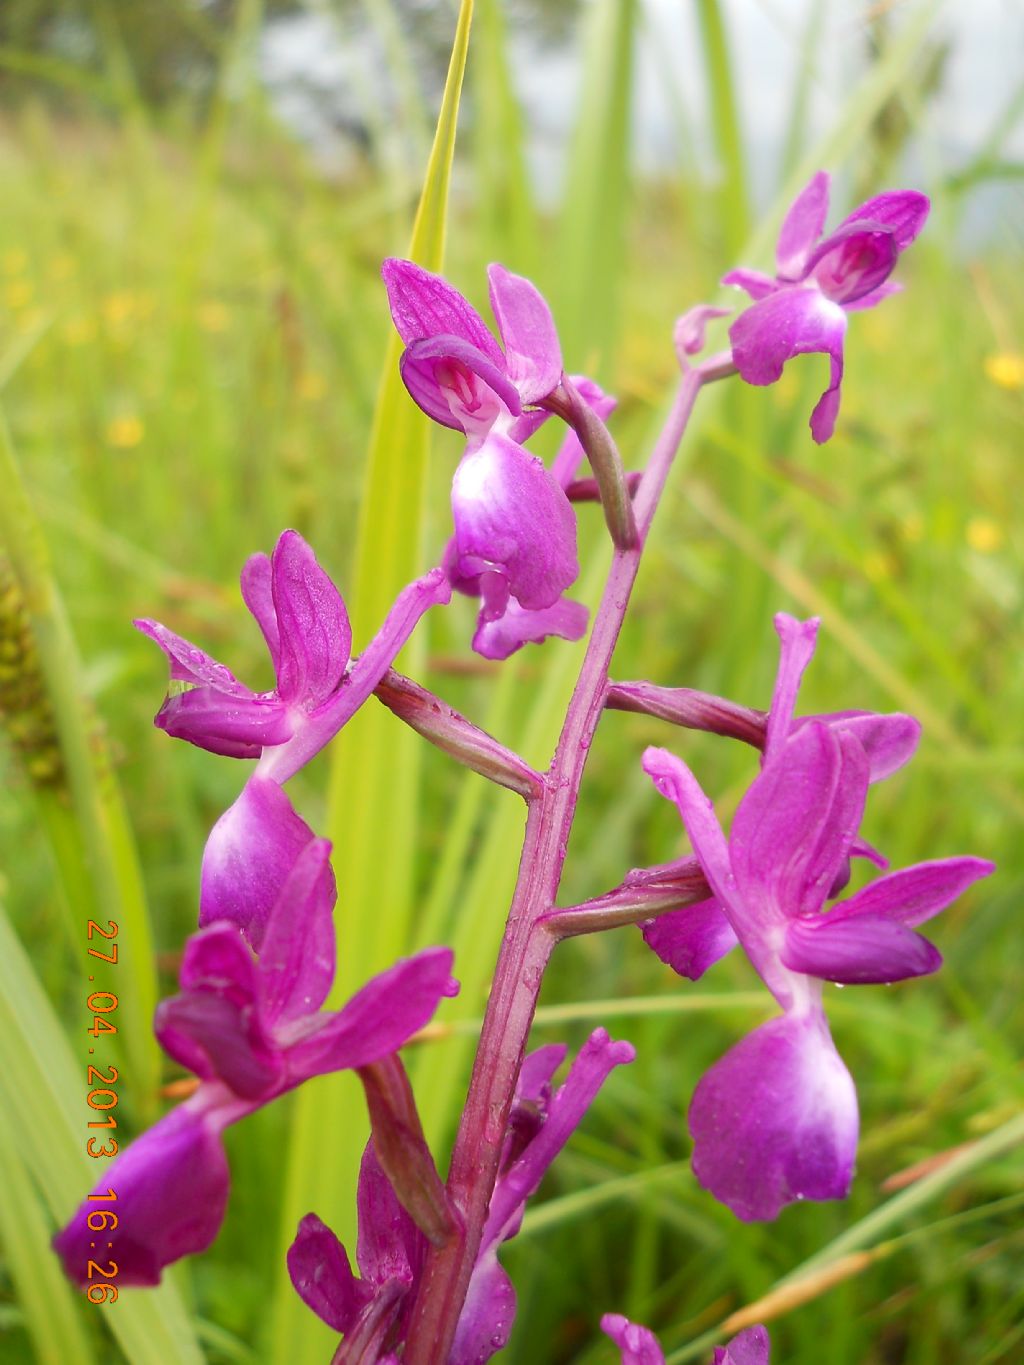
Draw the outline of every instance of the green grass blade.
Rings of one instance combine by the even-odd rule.
[[[480,0],[473,60],[470,67],[475,107],[474,160],[478,208],[477,250],[481,266],[497,258],[518,272],[531,277],[536,273],[539,246],[536,215],[525,156],[525,122],[513,87],[508,58],[507,25],[500,0]]]
[[[709,88],[709,111],[722,178],[719,219],[728,246],[734,250],[745,240],[749,230],[749,210],[746,163],[726,28],[718,0],[698,0],[697,11],[704,55],[704,66]]]
[[[569,160],[560,226],[559,278],[552,282],[554,310],[564,353],[571,368],[606,377],[619,326],[628,206],[630,114],[637,21],[636,0],[598,0],[590,12],[585,40],[583,91]]]
[[[783,145],[781,160],[782,175],[789,177],[797,163],[807,139],[807,132],[810,122],[808,115],[812,88],[817,75],[817,59],[822,40],[828,0],[811,0],[799,51],[798,65]]]
[[[381,708],[367,706],[344,731],[332,753],[329,826],[340,874],[338,998],[346,998],[359,984],[407,950],[412,899],[412,869],[417,840],[421,742]],[[387,347],[368,453],[355,558],[355,588],[349,602],[357,648],[374,634],[401,588],[422,572],[423,527],[429,441],[428,421],[411,403],[398,374],[401,340],[393,333]],[[354,1194],[358,1164],[366,1134],[362,1103],[347,1077],[297,1096],[283,1215],[282,1240],[271,1319],[270,1360],[282,1362],[316,1357],[330,1347],[331,1334],[296,1297],[284,1270],[284,1254],[300,1217],[313,1208],[351,1244],[354,1227]],[[437,128],[411,236],[409,257],[436,271],[443,263],[451,167],[473,10],[472,0],[462,1]],[[414,673],[425,654],[421,637],[408,650]],[[324,1133],[332,1135],[327,1160],[323,1150]]]
[[[95,1365],[96,1356],[82,1326],[77,1296],[64,1276],[50,1246],[51,1229],[40,1208],[21,1154],[25,1146],[25,1131],[22,1119],[15,1117],[17,1111],[5,1104],[0,1115],[0,1168],[4,1173],[4,1197],[0,1201],[0,1245],[4,1250],[7,1268],[20,1302],[25,1328],[30,1338],[38,1365]]]
[[[875,1251],[881,1255],[888,1254],[889,1245],[878,1240],[881,1236],[945,1192],[962,1184],[973,1172],[1018,1148],[1024,1137],[1024,1114],[1018,1114],[937,1170],[919,1180],[846,1230],[827,1245],[777,1281],[770,1293],[790,1287],[808,1277],[822,1272],[845,1257],[862,1250]],[[682,1365],[686,1362],[698,1360],[722,1338],[722,1327],[717,1327],[667,1357],[666,1365]]]
[[[99,1174],[99,1163],[86,1156],[85,1057],[76,1060],[22,946],[0,908],[0,1031],[5,1040],[5,1064],[0,1070],[0,1104],[7,1113],[18,1114],[21,1135],[32,1135],[32,1171],[56,1229],[68,1218]],[[169,1281],[156,1290],[124,1291],[102,1320],[120,1344],[131,1365],[200,1365],[202,1357],[177,1291]]]
[[[0,538],[24,597],[52,712],[80,839],[53,839],[54,856],[61,860],[64,885],[77,885],[87,913],[80,920],[81,940],[71,945],[84,963],[86,918],[111,919],[118,923],[120,960],[116,969],[121,1028],[118,1037],[132,1070],[131,1102],[143,1115],[153,1110],[158,1082],[158,1051],[150,1028],[157,994],[151,929],[139,865],[123,802],[103,741],[90,718],[83,691],[79,661],[41,529],[24,487],[5,424],[0,418],[0,479],[5,491],[0,503]]]

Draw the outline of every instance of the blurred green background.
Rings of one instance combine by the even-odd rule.
[[[703,397],[661,510],[617,660],[617,675],[706,688],[765,706],[775,667],[774,611],[824,618],[803,709],[911,710],[926,732],[913,766],[872,792],[865,833],[895,864],[970,851],[1000,868],[933,926],[947,965],[930,980],[826,995],[838,1045],[859,1084],[864,1126],[857,1177],[847,1204],[789,1208],[774,1226],[741,1226],[690,1179],[685,1105],[701,1072],[769,1009],[746,962],[729,958],[697,985],[677,981],[628,930],[561,948],[545,987],[535,1038],[579,1043],[599,1022],[638,1045],[637,1063],[614,1074],[504,1255],[521,1298],[510,1362],[612,1361],[597,1318],[616,1310],[655,1327],[676,1360],[705,1358],[704,1335],[814,1257],[864,1251],[771,1323],[779,1365],[995,1364],[1024,1358],[1020,901],[1024,691],[1019,463],[1024,413],[1023,145],[1022,16],[1016,4],[858,4],[809,0],[476,2],[449,203],[445,273],[483,308],[489,259],[531,276],[552,300],[569,369],[591,373],[621,398],[613,426],[628,466],[641,466],[675,375],[671,324],[735,263],[767,267],[781,211],[813,169],[833,170],[833,220],[878,189],[912,183],[933,196],[933,221],[899,269],[907,292],[851,322],[838,435],[819,450],[806,429],[826,362],[805,358],[768,391],[724,385]],[[147,1025],[157,993],[170,993],[183,940],[195,926],[199,860],[208,828],[241,787],[240,765],[171,742],[149,724],[165,689],[164,662],[129,622],[152,615],[200,643],[256,687],[270,684],[265,654],[236,590],[241,562],[296,526],[352,601],[398,590],[383,548],[400,527],[359,523],[371,428],[390,326],[378,265],[407,249],[451,48],[457,7],[404,0],[6,2],[0,12],[0,400],[7,425],[0,509],[0,1006],[6,1060],[0,1078],[0,1354],[5,1362],[320,1362],[332,1340],[293,1296],[280,1268],[298,1217],[312,1207],[351,1238],[352,1172],[367,1131],[361,1096],[346,1076],[321,1080],[228,1133],[234,1190],[222,1237],[160,1289],[96,1308],[64,1285],[47,1242],[97,1174],[84,1155],[88,990],[118,991],[121,1139],[160,1113],[177,1072],[157,1056]],[[464,992],[441,1012],[448,1034],[408,1053],[427,1128],[442,1154],[458,1114],[523,827],[516,799],[410,743],[378,708],[289,788],[306,819],[336,839],[342,975],[350,986],[413,945],[452,941]],[[566,903],[614,886],[628,868],[684,853],[679,822],[638,770],[645,743],[675,746],[728,817],[756,769],[749,751],[612,713],[595,742],[563,888]],[[545,764],[582,647],[553,642],[491,667],[469,654],[473,605],[462,600],[434,617],[408,668],[468,715]],[[425,426],[400,391],[377,425],[375,468],[409,480],[410,575],[435,562],[448,532],[447,488],[460,442],[438,431],[420,481]],[[86,918],[120,921],[118,974],[87,986]],[[599,512],[581,508],[582,593],[593,605],[608,558]],[[356,606],[357,649],[379,623]]]

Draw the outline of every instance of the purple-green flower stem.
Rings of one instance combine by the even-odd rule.
[[[578,503],[601,501],[600,487],[596,478],[587,478],[575,479],[565,486],[566,495],[570,502]],[[630,498],[634,496],[639,486],[642,477],[640,471],[628,471],[625,475],[626,488]]]
[[[623,551],[638,545],[638,529],[626,476],[616,444],[603,420],[584,399],[568,375],[563,374],[560,386],[542,405],[557,413],[573,428],[587,456],[599,488],[606,521],[615,547]]]
[[[463,1223],[463,1234],[427,1254],[406,1339],[405,1365],[445,1365],[474,1266],[496,1178],[512,1100],[545,969],[556,938],[538,925],[555,904],[582,776],[591,743],[604,708],[610,666],[646,541],[665,483],[701,387],[717,375],[718,356],[703,365],[686,371],[633,501],[637,535],[630,548],[617,549],[552,764],[537,795],[530,800],[520,868],[485,1015],[466,1104],[453,1151],[448,1182],[449,1196]]]
[[[693,867],[671,882],[626,883],[610,892],[577,905],[555,909],[542,916],[536,923],[556,940],[609,929],[641,924],[661,914],[681,909],[708,899],[713,895],[702,869],[694,858]]]
[[[516,792],[528,800],[539,793],[545,780],[520,757],[468,720],[431,692],[393,669],[389,669],[374,691],[376,698],[395,715],[428,741],[449,754],[461,763],[495,782]]]
[[[612,683],[607,690],[605,704],[608,709],[648,715],[677,725],[738,739],[758,749],[764,749],[767,720],[767,712],[746,707],[715,695],[687,688],[663,688],[647,682]]]

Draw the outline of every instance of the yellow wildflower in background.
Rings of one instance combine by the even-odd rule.
[[[133,414],[126,414],[116,418],[109,423],[106,430],[106,437],[108,444],[118,449],[130,449],[139,445],[143,439],[145,433],[144,424],[138,416]]]
[[[19,311],[31,303],[34,291],[31,281],[24,279],[17,279],[7,284],[4,293],[5,304],[11,311]]]
[[[1010,390],[1024,389],[1024,354],[1017,352],[1001,352],[986,357],[984,367],[987,377],[997,386]]]
[[[990,518],[980,516],[969,519],[965,529],[965,535],[968,545],[974,550],[980,553],[992,553],[1002,545],[1004,538],[1004,532],[999,523]]]
[[[12,248],[5,251],[2,258],[2,265],[4,273],[10,275],[17,275],[25,271],[29,263],[28,254],[21,248]]]
[[[320,374],[313,372],[305,372],[299,376],[296,386],[296,391],[299,398],[304,401],[318,401],[324,397],[327,391],[326,379]]]
[[[224,332],[228,328],[230,321],[230,312],[221,300],[211,299],[203,302],[197,307],[196,313],[197,321],[202,329],[215,334]]]

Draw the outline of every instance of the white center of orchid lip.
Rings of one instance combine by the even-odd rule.
[[[458,466],[454,478],[459,498],[481,503],[487,496],[487,487],[488,465],[486,460],[479,458],[477,453],[466,455]]]

